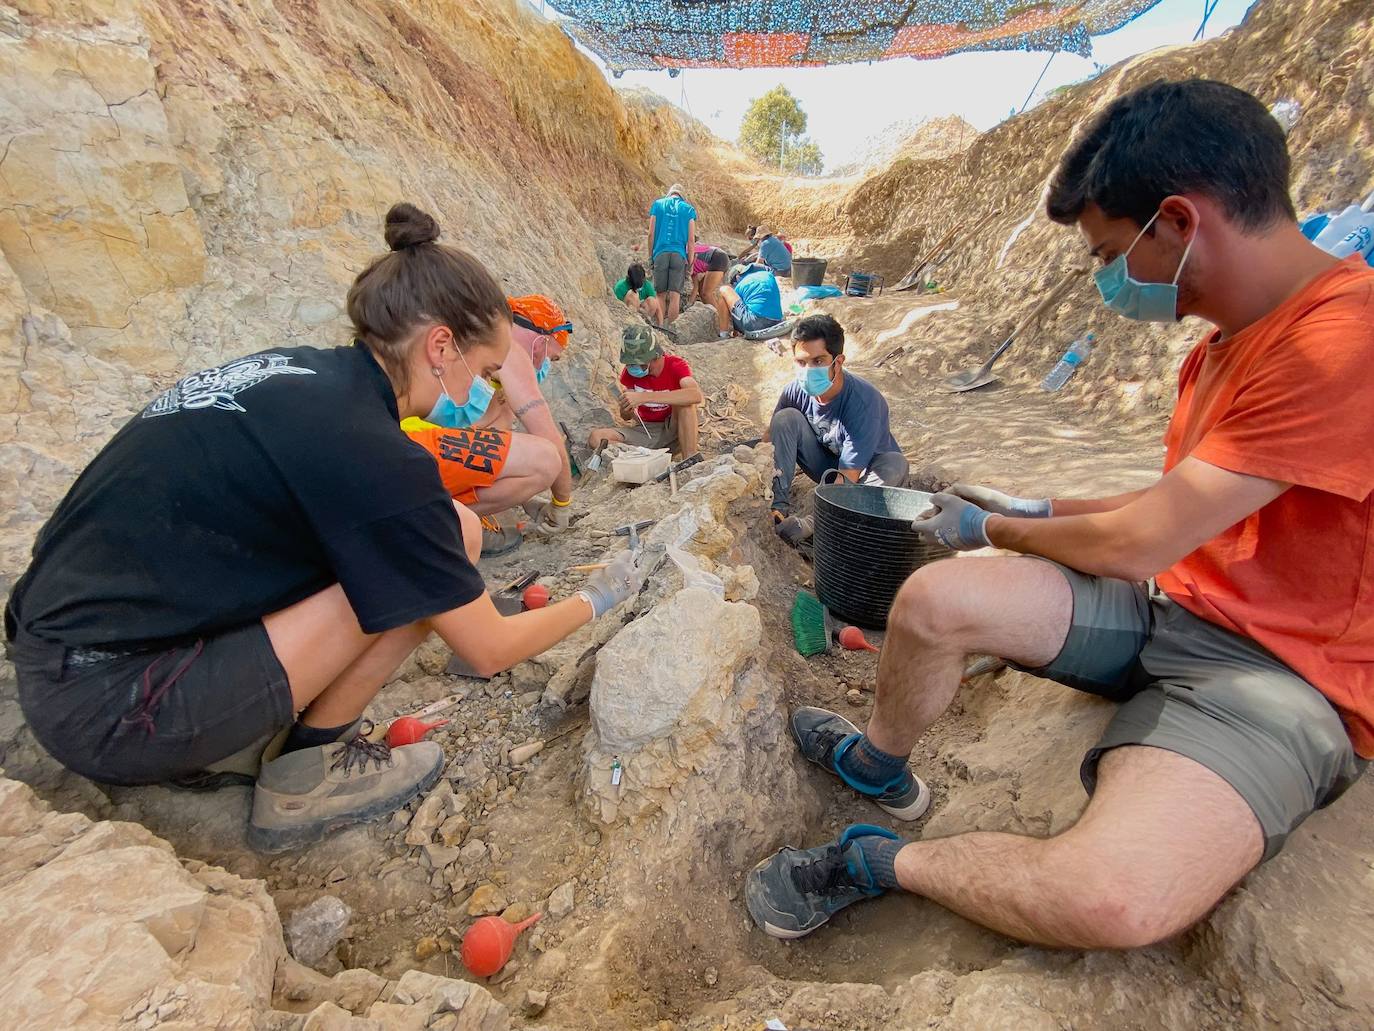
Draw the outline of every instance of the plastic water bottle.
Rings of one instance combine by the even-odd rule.
[[[1072,376],[1080,364],[1090,356],[1095,338],[1095,333],[1089,332],[1073,342],[1062,357],[1042,382],[1041,387],[1047,391],[1056,391],[1062,388]]]

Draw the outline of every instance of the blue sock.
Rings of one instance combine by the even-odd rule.
[[[876,885],[884,889],[893,889],[899,887],[894,865],[897,854],[908,842],[904,840],[894,840],[876,835],[869,835],[855,839],[861,850]]]
[[[845,752],[838,764],[845,774],[862,784],[870,786],[876,791],[907,770],[907,756],[892,755],[877,748],[865,734]]]

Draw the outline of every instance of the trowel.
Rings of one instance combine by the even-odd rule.
[[[997,377],[992,372],[993,366],[1002,357],[1019,335],[1023,333],[1066,293],[1068,289],[1085,270],[1081,267],[1076,267],[1069,270],[1057,285],[1049,291],[1024,320],[1013,329],[1011,333],[998,347],[984,364],[976,369],[954,374],[945,380],[941,387],[947,392],[963,392],[979,388],[995,381]]]

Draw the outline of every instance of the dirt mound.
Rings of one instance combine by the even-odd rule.
[[[958,115],[895,122],[861,144],[853,160],[832,170],[831,177],[845,177],[868,174],[889,164],[899,156],[914,158],[944,158],[964,150],[978,137],[977,129]]]

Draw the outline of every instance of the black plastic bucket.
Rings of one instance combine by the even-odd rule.
[[[825,259],[804,257],[805,258],[793,258],[791,275],[793,286],[797,287],[822,285],[829,261]]]
[[[835,484],[818,487],[815,492],[814,527],[814,572],[816,593],[820,601],[838,618],[868,629],[884,629],[894,597],[907,577],[918,567],[953,554],[952,550],[922,542],[910,528],[911,521],[929,508],[930,493],[891,487]]]

